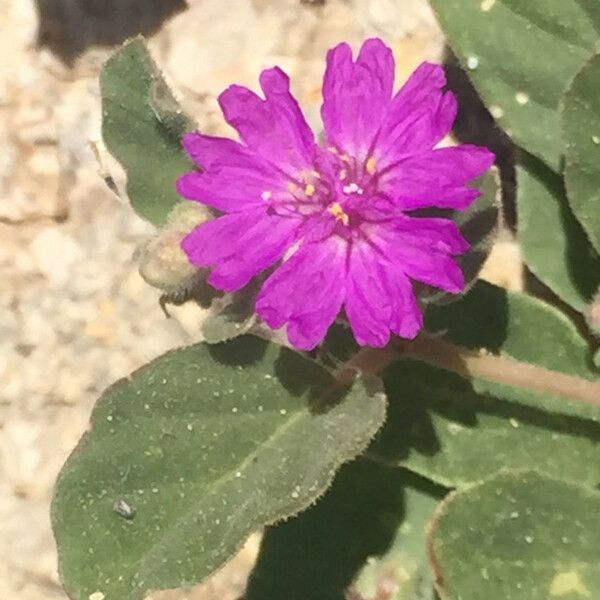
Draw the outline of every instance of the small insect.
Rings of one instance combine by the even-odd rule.
[[[113,505],[113,510],[119,515],[124,518],[128,520],[133,520],[136,514],[136,509],[131,506],[125,499],[121,498],[117,498]]]
[[[198,225],[213,217],[204,207],[195,203],[183,202],[175,207],[169,216],[167,226],[145,244],[138,252],[140,274],[147,283],[163,292],[159,299],[159,303],[166,316],[171,317],[166,306],[172,304],[178,306],[190,300],[195,300],[203,306],[209,305],[214,298],[223,295],[205,282],[209,271],[193,266],[180,246],[182,240]]]

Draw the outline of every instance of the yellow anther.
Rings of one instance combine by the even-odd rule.
[[[291,182],[289,183],[288,184],[288,189],[291,193],[295,193],[297,191],[298,187],[295,183]]]
[[[372,175],[376,172],[377,164],[376,158],[372,156],[367,160],[366,165],[366,169],[368,173]]]
[[[344,180],[347,176],[347,174],[348,174],[346,169],[341,169],[339,173],[339,178],[340,180]]]
[[[262,192],[261,197],[264,201],[268,201],[272,196],[272,192],[268,190]]]
[[[339,202],[335,202],[327,209],[336,219],[340,221],[347,226],[349,223],[349,216],[345,212],[343,208]]]
[[[316,190],[314,185],[309,183],[310,184],[307,184],[304,190],[305,195],[310,197],[314,195]]]
[[[341,160],[343,160],[345,162],[349,163],[351,159],[350,158],[347,154],[343,153],[345,154],[340,155]]]
[[[337,148],[334,147],[334,146],[330,146],[326,149],[333,154],[337,154]]]
[[[312,179],[317,179],[321,177],[320,173],[315,170],[304,170],[300,171],[300,176],[301,180],[307,183]]]

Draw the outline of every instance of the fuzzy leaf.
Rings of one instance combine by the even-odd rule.
[[[141,600],[149,591],[193,584],[203,579],[230,557],[253,530],[305,509],[327,488],[340,465],[360,452],[384,421],[385,399],[382,393],[368,394],[360,381],[341,399],[329,397],[334,388],[328,374],[313,362],[293,352],[247,336],[216,346],[196,345],[163,356],[107,390],[92,414],[91,428],[66,464],[58,480],[52,511],[54,532],[58,543],[61,576],[67,591],[74,600],[86,600],[97,592],[108,600]]]
[[[519,193],[518,197],[519,237],[525,261],[532,272],[564,301],[580,312],[584,310],[600,282],[600,258],[590,244],[583,229],[575,217],[567,201],[563,181],[559,176],[533,157],[523,156],[518,171]],[[596,210],[600,216],[600,202]]]
[[[445,486],[462,486],[503,468],[536,469],[547,474],[592,486],[600,483],[600,409],[574,400],[524,388],[514,387],[478,377],[466,379],[455,373],[414,361],[398,361],[385,371],[384,380],[390,404],[387,423],[368,452],[378,460],[406,467]],[[485,349],[490,352],[583,378],[600,389],[598,374],[589,364],[590,351],[569,321],[558,311],[530,297],[512,294],[488,284],[480,283],[461,301],[431,312],[429,326],[431,331],[445,331],[446,340],[470,350]]]
[[[383,597],[393,600],[424,600],[433,590],[426,563],[425,546],[425,523],[446,491],[401,469],[392,469],[360,459],[342,468],[332,487],[316,505],[293,519],[267,529],[255,569],[251,576],[245,600],[344,600],[349,599],[372,600]],[[394,595],[378,596],[380,589],[394,589]]]
[[[451,494],[441,505],[433,519],[429,542],[432,565],[436,575],[438,591],[443,600],[488,600],[492,598],[507,600],[591,599],[600,597],[600,529],[598,517],[600,510],[600,493],[530,473],[504,473],[477,485]]]
[[[430,0],[450,45],[471,77],[480,94],[499,122],[518,144],[545,161],[554,168],[558,168],[562,151],[558,111],[562,92],[583,63],[592,53],[599,37],[600,18],[592,0]]]
[[[163,225],[170,211],[181,199],[176,192],[175,185],[177,177],[192,168],[179,140],[183,132],[193,128],[192,121],[181,110],[146,48],[143,38],[139,37],[127,43],[108,60],[101,73],[102,113],[102,135],[108,150],[121,164],[127,173],[127,192],[134,210],[142,217],[158,226]]]
[[[566,155],[565,178],[571,208],[585,230],[596,251],[600,253],[600,98],[598,92],[600,88],[600,54],[596,54],[578,73],[565,94],[562,114],[563,134],[566,145]]]

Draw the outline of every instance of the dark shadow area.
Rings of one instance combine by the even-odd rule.
[[[431,367],[420,362],[404,361],[390,367],[384,375],[389,404],[387,422],[369,449],[369,453],[392,462],[402,461],[415,451],[425,456],[433,456],[443,450],[433,419],[437,415],[464,427],[473,428],[478,426],[481,414],[515,420],[520,424],[531,426],[548,431],[586,439],[600,445],[600,423],[576,416],[554,413],[523,404],[476,392],[469,381],[456,374]]]
[[[208,345],[208,350],[214,360],[223,364],[231,366],[248,366],[261,360],[264,356],[269,345],[267,341],[261,338],[250,335],[244,335],[220,344]]]
[[[284,387],[292,394],[298,396],[306,394],[311,411],[316,414],[325,413],[342,401],[352,387],[352,383],[346,384],[336,380],[328,370],[318,362],[308,356],[286,348],[282,348],[276,361],[275,366],[276,376]]]
[[[282,348],[275,363],[275,372],[279,380],[286,389],[294,395],[300,396],[315,388],[316,382],[318,386],[326,385],[329,380],[328,374],[316,362],[300,353],[287,348]]]
[[[447,86],[456,96],[458,100],[458,112],[454,127],[454,133],[460,142],[486,146],[494,152],[501,179],[504,221],[513,231],[516,226],[516,193],[515,154],[514,145],[509,137],[496,123],[494,119],[483,103],[468,77],[450,50],[446,48],[446,55],[444,61],[448,82]]]
[[[159,299],[159,304],[166,316],[170,317],[168,309],[168,305],[181,306],[189,301],[193,301],[203,308],[208,308],[218,299],[223,297],[224,293],[211,286],[206,282],[210,272],[203,269],[198,271],[185,285],[178,289],[162,293]]]
[[[67,64],[71,65],[79,55],[91,46],[110,46],[119,44],[138,34],[149,35],[157,31],[165,20],[188,7],[186,0],[36,0],[39,23],[37,42],[40,47],[47,47]]]
[[[436,499],[444,497],[445,490],[401,469],[390,468],[361,459],[342,467],[330,489],[318,503],[293,519],[267,529],[261,547],[259,558],[248,584],[245,600],[347,600],[346,591],[369,557],[383,555],[390,549],[406,516],[406,489],[413,486]]]
[[[359,352],[361,348],[356,341],[353,334],[347,319],[342,317],[330,328],[324,341],[317,349],[315,354],[315,358],[328,369],[334,370],[339,368]]]
[[[298,397],[306,396],[306,400],[312,412],[317,414],[326,412],[343,400],[352,386],[337,381],[327,369],[305,354],[281,346],[274,363],[275,376],[281,385],[292,395]],[[207,344],[208,351],[214,360],[225,365],[237,367],[248,367],[262,360],[269,348],[278,348],[275,345],[260,337],[250,334],[246,334],[225,342],[216,344]],[[268,376],[267,369],[264,376]],[[381,384],[376,391],[380,391]]]
[[[458,301],[444,306],[431,306],[426,315],[426,329],[433,334],[444,333],[446,338],[453,343],[471,350],[478,350],[483,347],[492,352],[499,352],[507,338],[509,316],[508,309],[507,291],[480,280],[469,292]]]
[[[448,421],[448,425],[456,424],[471,429],[479,425],[482,416],[488,415],[547,431],[586,439],[596,444],[600,443],[600,423],[584,418],[497,397],[476,391],[469,380],[453,372],[436,368],[421,362],[403,360],[391,365],[383,374],[386,393],[389,401],[387,422],[371,446],[369,454],[394,462],[403,461],[414,452],[431,457],[443,451],[442,440],[436,430],[436,417],[442,417]],[[501,351],[507,336],[509,313],[506,291],[480,281],[469,293],[458,302],[442,307],[432,306],[428,314],[427,327],[433,334],[438,333],[451,343],[476,351],[482,348],[494,353]],[[458,372],[466,372],[460,354],[448,359],[457,361],[453,368]]]
[[[562,178],[538,159],[522,150],[518,150],[519,163],[538,181],[543,185],[548,195],[555,197],[560,207],[562,224],[566,237],[570,241],[570,245],[567,249],[566,261],[568,265],[568,270],[572,282],[582,296],[591,299],[600,284],[600,258],[594,250],[578,220],[574,216],[568,204]],[[588,256],[587,260],[581,259]]]

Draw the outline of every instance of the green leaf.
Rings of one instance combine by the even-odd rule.
[[[573,211],[588,235],[596,251],[600,253],[600,100],[598,92],[600,88],[600,54],[596,54],[577,74],[566,93],[563,101],[562,120],[566,156],[565,175],[568,197]]]
[[[384,555],[370,558],[351,587],[351,591],[355,593],[356,600],[378,600],[382,598],[389,600],[435,600],[437,597],[433,588],[432,575],[427,562],[425,535],[428,522],[435,508],[446,494],[446,490],[416,476],[411,472],[400,469],[395,477],[402,477],[405,482],[402,520],[398,525],[394,538]]]
[[[102,97],[102,135],[108,150],[121,164],[127,173],[127,192],[134,209],[139,215],[158,226],[164,224],[171,209],[181,200],[176,191],[175,185],[178,177],[191,169],[192,165],[181,145],[180,138],[185,131],[194,129],[193,123],[181,110],[150,55],[142,38],[136,38],[126,44],[108,60],[102,71],[100,80]]]
[[[405,467],[445,486],[453,487],[468,484],[503,468],[535,469],[543,473],[592,486],[600,484],[600,424],[581,417],[551,412],[555,407],[539,398],[536,403],[539,407],[527,406],[512,398],[510,392],[502,389],[477,392],[477,382],[472,383],[455,374],[415,361],[404,361],[394,364],[385,374],[386,391],[390,402],[388,422],[370,450],[369,455],[384,462]]]
[[[597,521],[600,508],[600,494],[565,482],[544,478],[532,473],[504,473],[477,485],[451,494],[441,505],[434,518],[430,534],[429,545],[441,600],[548,600],[552,598],[574,600],[600,598],[600,528]]]
[[[470,74],[477,89],[496,118],[518,144],[545,161],[554,168],[558,168],[562,150],[558,112],[562,92],[583,63],[592,53],[599,37],[600,21],[597,9],[590,0],[486,0],[430,0],[451,47]]]
[[[535,469],[546,474],[590,485],[598,485],[600,479],[600,409],[575,400],[502,384],[479,377],[465,378],[455,373],[414,361],[394,362],[383,375],[390,406],[387,423],[369,450],[369,455],[378,460],[408,468],[445,486],[463,486],[502,468]],[[481,282],[461,301],[430,312],[430,331],[444,331],[448,341],[470,350],[480,349],[585,379],[598,381],[598,374],[590,364],[590,351],[570,323],[559,311],[530,297],[513,294]]]
[[[521,164],[518,168],[518,208],[519,226],[518,233],[525,261],[532,272],[564,301],[580,312],[584,310],[594,292],[600,283],[600,258],[591,246],[580,224],[576,219],[567,201],[562,178],[531,156],[522,156]],[[600,204],[596,210],[600,215]]]
[[[86,600],[97,592],[108,600],[140,600],[150,591],[193,584],[203,579],[232,555],[251,531],[307,508],[329,485],[338,467],[360,452],[381,425],[385,415],[385,397],[380,393],[368,393],[360,380],[338,401],[330,376],[315,363],[293,352],[247,336],[214,347],[200,344],[165,355],[111,387],[95,407],[90,430],[66,464],[58,480],[52,511],[54,532],[58,543],[61,576],[67,591],[74,600]]]
[[[374,599],[379,588],[394,586],[395,596],[384,596],[390,600],[424,600],[433,588],[426,566],[425,523],[446,491],[402,469],[392,469],[359,459],[341,469],[328,493],[313,507],[291,520],[267,529],[255,569],[251,576],[245,600],[343,600],[347,598]],[[353,590],[347,596],[348,586]]]
[[[514,293],[481,280],[461,301],[448,306],[431,309],[427,316],[427,329],[432,332],[444,332],[446,339],[453,343],[471,350],[483,350],[590,380],[597,380],[600,373],[590,366],[590,349],[573,324],[563,313],[554,307],[527,294]],[[570,414],[594,415],[596,409],[577,404],[563,402],[556,407],[569,410]]]

